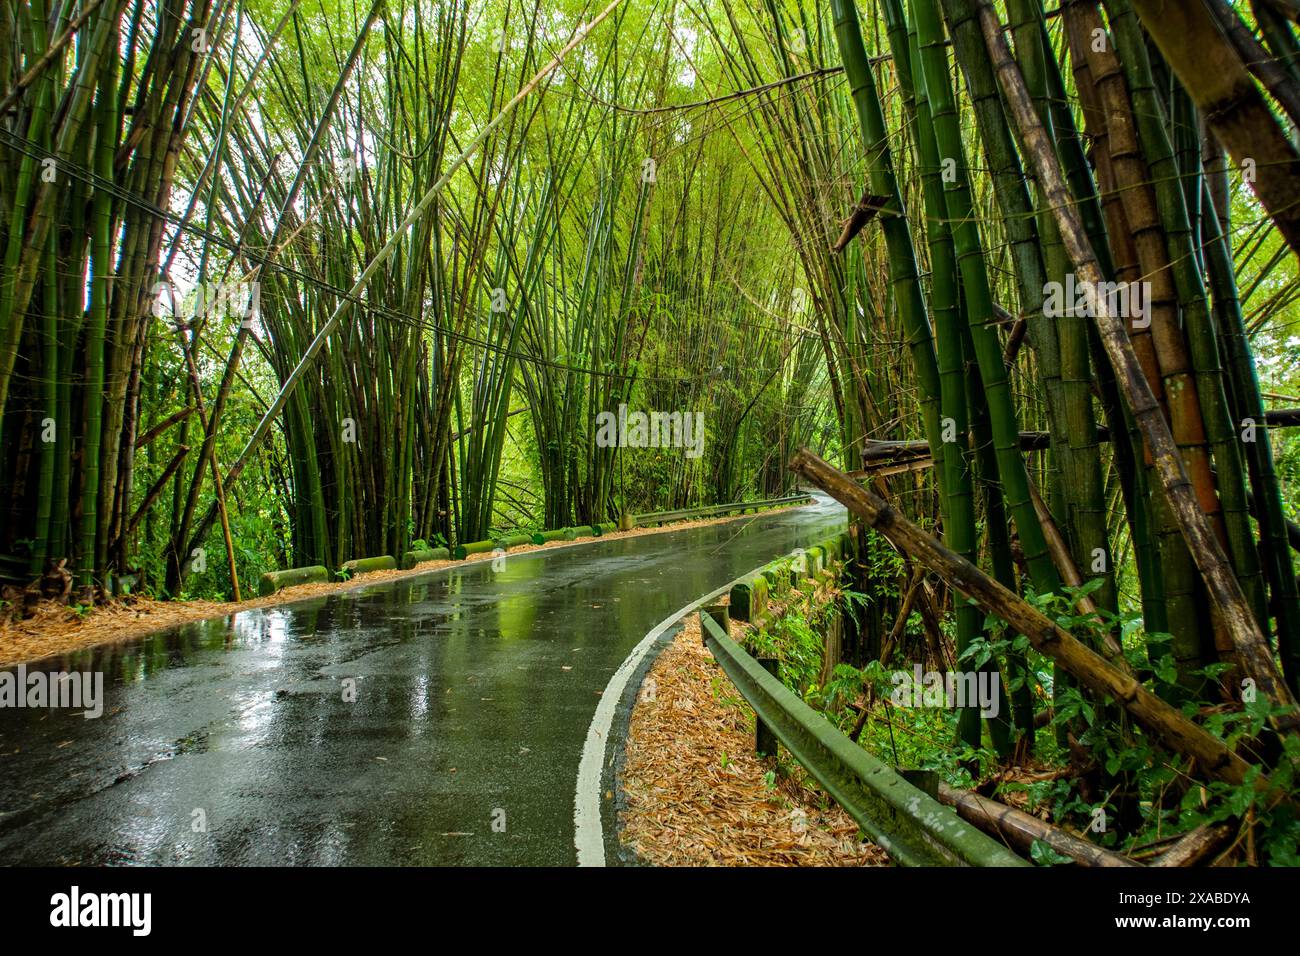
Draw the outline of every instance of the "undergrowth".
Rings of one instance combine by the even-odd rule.
[[[1002,662],[1010,651],[1026,655],[1027,675],[1004,683],[1011,695],[1028,679],[1036,713],[1049,708],[1050,719],[1035,731],[1033,757],[1017,767],[993,749],[986,730],[980,747],[964,745],[957,732],[958,708],[900,706],[890,699],[899,674],[913,665],[901,659],[889,668],[874,660],[860,668],[840,662],[822,682],[825,633],[836,617],[858,614],[869,602],[868,596],[841,586],[838,572],[779,590],[779,613],[748,636],[751,654],[778,658],[781,681],[847,735],[857,725],[862,706],[870,710],[857,743],[890,766],[933,771],[953,788],[977,789],[1082,834],[1096,844],[1127,854],[1203,825],[1228,823],[1238,828],[1232,860],[1287,866],[1300,865],[1300,820],[1289,795],[1300,781],[1300,738],[1290,734],[1277,743],[1266,785],[1260,786],[1261,767],[1254,765],[1243,783],[1203,782],[1188,761],[1162,748],[1113,703],[1068,685],[1053,699],[1053,662],[995,619],[987,619],[984,635],[964,650],[958,665],[970,669]],[[1181,695],[1181,711],[1230,747],[1242,748],[1261,738],[1273,713],[1264,699],[1252,697],[1237,707],[1209,697],[1227,667],[1216,663],[1197,672],[1206,691],[1172,690],[1177,675],[1167,635],[1143,632],[1140,615],[1080,614],[1075,606],[1096,584],[1029,598],[1038,608],[1085,643],[1096,647],[1103,632],[1119,635],[1129,664],[1148,690],[1167,697]],[[1072,862],[1038,843],[1032,855],[1042,865]],[[924,624],[914,611],[906,625],[906,634],[919,640]]]

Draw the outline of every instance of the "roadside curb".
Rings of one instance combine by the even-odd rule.
[[[633,711],[639,698],[645,678],[664,651],[685,628],[685,620],[692,611],[680,616],[677,622],[658,636],[630,677],[617,705],[608,743],[613,749],[613,755],[605,760],[600,787],[602,795],[612,793],[612,798],[603,802],[612,814],[612,826],[603,828],[606,866],[654,866],[642,858],[632,847],[622,843],[620,836],[622,831],[621,818],[628,805],[623,780],[627,756],[627,745]]]
[[[619,845],[619,813],[626,801],[617,777],[625,761],[626,741],[632,710],[646,673],[667,644],[682,628],[684,619],[715,599],[729,593],[734,586],[753,577],[774,562],[768,561],[680,608],[649,631],[631,651],[611,676],[604,692],[618,695],[612,703],[603,697],[592,719],[583,747],[575,789],[574,816],[575,826],[574,841],[579,866],[648,865]],[[614,816],[606,827],[605,811]],[[773,560],[785,560],[789,555],[783,555]]]

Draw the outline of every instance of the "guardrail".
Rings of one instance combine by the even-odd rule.
[[[894,861],[907,866],[1028,866],[1025,861],[971,825],[850,740],[793,693],[728,636],[708,613],[699,615],[704,641],[732,683],[753,708],[759,721],[769,729],[826,791]]]
[[[737,580],[731,588],[729,614],[736,619],[757,625],[766,613],[769,596],[787,582],[803,577],[814,577],[832,562],[850,557],[854,549],[853,540],[847,531],[832,535],[814,545],[768,563],[750,574]]]
[[[634,519],[637,525],[660,524],[676,521],[693,519],[775,507],[813,500],[811,495],[798,494],[779,498],[728,503],[692,509],[682,509],[635,515]]]
[[[465,558],[469,554],[499,550],[507,551],[512,547],[528,544],[541,544],[554,540],[571,540],[580,536],[598,536],[618,530],[616,521],[533,534],[521,532],[476,542],[462,543],[453,549],[437,548],[405,552],[401,562],[402,568],[408,570],[425,561]],[[775,507],[813,500],[811,495],[800,494],[772,499],[732,503],[633,516],[634,526],[652,524],[662,525],[670,522]],[[305,583],[323,583],[333,580],[327,568],[321,566],[269,572],[262,575],[259,592],[263,596],[272,594],[284,587]],[[343,569],[356,573],[398,567],[398,562],[391,555],[344,562]]]

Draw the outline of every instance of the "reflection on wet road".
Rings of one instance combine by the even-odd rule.
[[[826,498],[812,506],[713,526],[506,557],[499,572],[484,562],[295,604],[180,627],[134,642],[78,654],[44,665],[48,669],[104,671],[104,715],[95,720],[62,710],[0,709],[0,864],[573,864],[573,787],[584,738],[601,690],[630,649],[659,621],[688,602],[770,559],[844,527],[844,510]]]

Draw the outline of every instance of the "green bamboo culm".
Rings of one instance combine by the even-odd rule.
[[[1226,230],[1219,224],[1229,215],[1226,166],[1220,161],[1207,171],[1204,187],[1206,254],[1209,276],[1237,406],[1237,420],[1255,427],[1254,441],[1244,443],[1260,533],[1260,550],[1275,606],[1279,652],[1285,677],[1294,694],[1300,692],[1300,602],[1282,502],[1280,484],[1273,459],[1272,443],[1263,424],[1265,408],[1243,317]],[[1225,201],[1216,202],[1216,191]],[[1216,179],[1217,190],[1210,185]]]
[[[1093,373],[1089,323],[1071,315],[1056,316],[1053,343],[1060,382],[1059,402],[1049,406],[1053,433],[1063,437],[1052,445],[1053,455],[1061,458],[1059,489],[1069,506],[1063,528],[1072,547],[1073,558],[1082,575],[1102,579],[1094,599],[1106,612],[1119,613],[1113,554],[1107,521],[1101,451],[1092,397]],[[1046,37],[1041,0],[1010,0],[1007,7],[1012,19],[1019,62],[1035,101],[1040,119],[1055,141],[1056,114],[1049,75],[1057,67]],[[985,76],[991,100],[1000,104],[988,54],[976,23],[973,0],[943,0],[953,22],[958,16],[969,17],[955,32],[959,36],[973,32],[969,43],[960,45],[958,52],[969,49],[963,60],[967,77]],[[1071,269],[1055,221],[1041,200],[1036,214],[1047,280],[1063,284]],[[994,125],[1009,141],[1010,133],[1004,124],[981,124],[981,130]],[[1004,217],[1013,222],[1019,210],[1003,206]],[[1044,349],[1035,347],[1036,357],[1041,365]],[[1045,324],[1052,325],[1051,317],[1042,317]],[[1044,302],[1040,296],[1036,307],[1041,310]],[[1064,131],[1070,136],[1072,124]]]
[[[99,529],[99,476],[105,372],[104,361],[109,285],[113,274],[110,228],[112,198],[103,188],[95,190],[92,217],[92,277],[86,347],[86,382],[82,452],[85,476],[79,534],[80,586],[89,593],[95,585],[97,533]],[[116,126],[114,105],[116,94],[113,65],[115,58],[108,57],[101,69],[94,110],[96,121],[94,160],[96,174],[105,182],[112,180],[114,143]],[[117,33],[115,28],[112,33],[114,47]]]
[[[55,490],[61,440],[69,437],[67,423],[58,417],[59,371],[59,334],[57,249],[55,233],[52,229],[46,241],[45,262],[43,268],[40,385],[41,405],[40,454],[35,531],[29,568],[31,574],[42,573],[48,555],[62,553],[62,536],[54,537]],[[48,129],[53,93],[53,75],[48,73],[38,82],[28,136],[48,151],[50,147]],[[46,26],[46,5],[44,0],[32,0],[29,28],[33,50],[44,50],[48,45]],[[21,175],[32,176],[36,157],[28,156],[23,159]],[[11,221],[11,231],[17,224],[19,237],[23,223]],[[23,208],[15,204],[15,212]]]
[[[1015,524],[1034,586],[1042,594],[1060,589],[1060,577],[1051,559],[1029,493],[1027,472],[1020,450],[1017,418],[997,333],[990,285],[972,197],[955,97],[950,83],[946,41],[936,0],[912,0],[919,50],[941,161],[945,169],[945,200],[958,260],[969,330],[987,398],[1003,494]]]
[[[890,31],[891,47],[906,101],[911,102],[915,144],[922,183],[927,243],[930,256],[930,302],[933,318],[941,397],[940,441],[944,452],[940,466],[945,500],[944,540],[951,549],[974,563],[979,558],[966,368],[964,358],[958,269],[944,201],[939,159],[923,77],[912,67],[916,63],[915,34],[901,31],[901,16],[895,7]],[[959,656],[977,639],[982,629],[983,616],[976,606],[954,594],[955,647]],[[980,746],[980,720],[977,708],[965,707],[958,716],[958,733],[967,745]]]
[[[836,39],[865,142],[870,192],[885,199],[879,214],[889,256],[891,284],[907,338],[918,386],[926,435],[937,467],[944,453],[939,420],[940,389],[938,364],[914,251],[912,236],[895,173],[883,111],[863,41],[858,16],[851,0],[831,0]]]
[[[1092,501],[1095,512],[1101,512],[1081,471],[1091,471],[1095,477],[1092,488],[1100,488],[1100,462],[1076,455],[1073,447],[1081,442],[1086,450],[1095,444],[1095,423],[1088,443],[1088,424],[1092,422],[1086,369],[1068,368],[1067,334],[1082,334],[1082,326],[1071,318],[1074,328],[1060,329],[1044,309],[1048,278],[1060,282],[1064,273],[1060,243],[1048,214],[1032,206],[1025,174],[1003,112],[1002,103],[971,0],[944,0],[943,6],[952,27],[954,56],[961,66],[979,130],[1018,285],[1020,307],[1037,377],[1042,383],[1051,445],[1045,475],[1051,497],[1063,499],[1070,520],[1085,510],[1083,502]],[[995,577],[1008,588],[1016,588],[1006,527],[994,527],[995,515],[989,515],[987,524]],[[1014,699],[1018,726],[1028,731],[1032,726],[1032,698],[1024,654],[1010,654],[1006,660],[1018,686]],[[1006,518],[998,487],[987,484],[987,496],[999,523]],[[983,474],[997,474],[996,459],[978,436]],[[1062,523],[1077,556],[1083,547],[1073,519]],[[1106,540],[1104,518],[1093,542]],[[1064,686],[1064,679],[1053,682],[1054,690]]]

